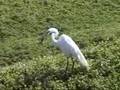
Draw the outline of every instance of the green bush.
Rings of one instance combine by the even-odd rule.
[[[120,40],[120,11],[119,13],[120,8],[120,4],[119,0],[60,0],[0,0],[0,90],[119,90],[120,84]],[[72,62],[70,62],[69,69],[66,75],[65,72],[66,58],[61,53],[58,49],[52,47],[50,43],[51,42],[50,37],[46,35],[46,37],[42,43],[44,33],[49,27],[56,27],[60,30],[60,34],[65,33],[72,37],[77,44],[78,45],[88,61],[90,65],[90,70],[87,72],[81,72],[80,67],[76,62],[74,70],[72,73],[71,68]]]

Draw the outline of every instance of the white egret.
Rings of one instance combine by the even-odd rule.
[[[74,58],[73,63],[72,70],[74,66],[74,60],[77,60],[79,63],[81,67],[82,68],[86,70],[90,69],[89,68],[89,65],[87,61],[82,53],[79,48],[76,44],[72,39],[72,38],[67,35],[63,34],[61,36],[57,36],[59,35],[58,29],[54,28],[49,28],[48,31],[49,35],[50,34],[54,45],[58,47],[64,54],[65,55],[68,57]],[[68,65],[69,61],[67,59],[67,65],[66,70],[68,67]]]

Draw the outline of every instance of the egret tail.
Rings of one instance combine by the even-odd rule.
[[[80,64],[81,68],[88,70],[89,70],[89,65],[87,61],[83,55],[78,55],[78,60]]]

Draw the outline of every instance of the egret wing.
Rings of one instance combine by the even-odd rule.
[[[69,56],[73,55],[71,56],[76,57],[76,53],[77,55],[80,51],[79,48],[72,39],[68,36],[64,34],[63,36],[62,34],[58,41],[58,44],[60,45],[58,45],[63,52],[65,54]]]
[[[70,37],[66,35],[62,35],[59,39],[58,41],[58,45],[59,47],[65,55],[70,56],[77,59],[80,63],[81,66],[87,69],[89,69],[89,66],[84,56],[77,45],[76,44]]]

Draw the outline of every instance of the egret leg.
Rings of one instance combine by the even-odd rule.
[[[72,67],[72,73],[73,71],[75,62],[72,57],[72,64],[73,62]]]
[[[66,71],[67,73],[69,62],[69,61],[67,57],[67,62]]]

